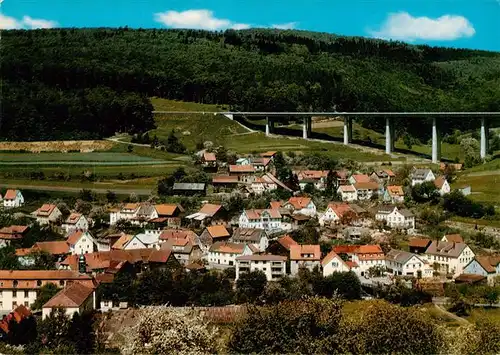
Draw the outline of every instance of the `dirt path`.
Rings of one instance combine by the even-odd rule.
[[[148,144],[143,144],[128,142],[121,141],[120,138],[110,137],[112,138],[106,138],[107,141],[111,141],[117,143],[131,145],[133,146],[148,147],[149,149],[150,145]]]
[[[456,315],[452,313],[447,311],[443,306],[435,304],[435,308],[439,310],[440,312],[453,319],[463,324],[468,324],[471,323],[467,320]]]
[[[106,194],[109,190],[117,194],[125,195],[129,195],[133,193],[137,195],[145,195],[147,196],[151,194],[151,189],[143,188],[116,188],[112,187],[108,188],[80,187],[55,186],[45,185],[30,185],[8,184],[4,184],[0,183],[0,186],[7,188],[15,188],[23,190],[53,191],[70,192],[80,192],[83,188],[88,189],[96,193],[101,194]]]

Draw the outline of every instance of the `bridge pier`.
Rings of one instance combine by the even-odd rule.
[[[485,159],[487,154],[488,154],[489,138],[489,128],[486,120],[483,116],[481,119],[480,138],[480,155],[481,159]]]
[[[393,121],[390,117],[386,117],[386,129],[385,136],[386,140],[385,145],[385,153],[387,154],[391,154],[394,148],[394,128]]]
[[[346,145],[352,142],[352,118],[346,117],[344,117],[344,127],[343,125],[344,133],[344,144]]]
[[[303,122],[303,139],[307,139],[311,134],[312,130],[312,118],[310,117],[304,117]]]
[[[433,117],[432,126],[432,163],[438,164],[441,158],[441,139],[437,119],[436,117]]]
[[[272,130],[271,128],[272,122],[273,121],[268,118],[270,117],[266,117],[265,136],[269,136]]]

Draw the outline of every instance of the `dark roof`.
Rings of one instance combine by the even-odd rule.
[[[205,183],[174,183],[173,188],[173,190],[196,191],[203,191],[205,188]]]
[[[472,283],[480,282],[481,281],[486,279],[486,277],[481,275],[475,274],[461,274],[455,278],[455,282]]]
[[[236,228],[233,232],[232,239],[235,240],[249,242],[256,242],[256,243],[260,242],[261,238],[266,235],[265,231],[263,229],[243,228]]]

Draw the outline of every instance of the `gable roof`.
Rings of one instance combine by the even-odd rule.
[[[356,213],[353,209],[352,211],[351,207],[346,203],[333,202],[328,204],[327,209],[331,209],[340,219],[345,213],[350,212],[356,214]]]
[[[12,189],[8,189],[5,194],[4,197],[5,200],[12,200],[16,199],[17,195],[17,194],[19,190]]]
[[[441,189],[446,182],[447,182],[445,177],[443,176],[438,176],[434,181],[434,185],[439,189]]]
[[[412,178],[423,179],[430,173],[432,173],[431,169],[427,168],[415,168],[411,174],[411,176]]]
[[[412,247],[423,248],[427,248],[431,242],[431,239],[427,238],[424,238],[414,237],[409,239],[409,246]]]
[[[159,240],[179,239],[187,239],[193,243],[195,243],[197,238],[197,237],[196,233],[188,229],[175,229],[171,228],[173,229],[166,229],[162,231],[159,237]]]
[[[82,231],[76,231],[70,235],[67,239],[67,243],[71,245],[75,245],[82,236],[84,232]]]
[[[266,151],[268,152],[264,152],[260,154],[260,156],[265,157],[272,157],[278,152],[274,151]]]
[[[393,261],[399,263],[404,264],[410,260],[413,256],[417,256],[415,254],[401,250],[391,249],[386,255],[386,260]]]
[[[35,211],[35,215],[39,217],[48,217],[57,207],[56,205],[52,204],[43,204],[40,208]]]
[[[371,182],[371,180],[369,176],[365,174],[353,174],[352,177],[355,181],[357,183],[367,183]]]
[[[500,262],[500,255],[495,255],[493,256],[476,256],[475,259],[484,270],[488,273],[496,273],[496,268]]]
[[[127,243],[131,241],[133,238],[133,236],[132,235],[124,234],[111,246],[114,249],[123,249]]]
[[[216,157],[215,153],[208,152],[204,152],[203,157],[203,159],[207,162],[214,162],[216,161]]]
[[[199,213],[202,213],[208,216],[213,217],[222,207],[222,205],[206,203],[206,204],[203,205],[199,211]]]
[[[315,260],[320,261],[321,255],[320,245],[306,245],[292,244],[290,247],[290,260]],[[312,255],[311,257],[307,256],[302,256],[305,254]]]
[[[229,168],[229,172],[232,173],[254,173],[255,171],[255,169],[253,165],[230,165]]]
[[[213,176],[212,180],[212,184],[213,183],[230,184],[231,183],[237,184],[239,182],[238,177],[238,176],[223,175],[219,175],[217,176]]]
[[[227,230],[225,226],[221,225],[217,225],[213,226],[210,226],[206,228],[209,234],[214,238],[216,238],[229,237],[230,235],[229,231]]]
[[[264,230],[263,229],[245,228],[236,228],[233,232],[232,239],[235,240],[253,243],[257,243],[260,242],[261,238],[265,236],[266,234]]]
[[[82,216],[82,214],[78,213],[71,213],[68,217],[65,222],[65,224],[75,224],[79,221]]]
[[[242,254],[245,248],[246,244],[235,243],[229,242],[216,242],[210,247],[209,251],[212,252],[227,253]]]
[[[74,282],[67,287],[60,291],[53,297],[43,305],[43,308],[78,308],[84,304],[87,299],[91,296],[94,290],[78,282]]]
[[[275,209],[253,209],[249,210],[244,210],[245,215],[246,215],[249,220],[256,220],[260,219],[262,214],[266,213],[270,215],[271,218],[282,218],[281,214],[280,214],[279,210]]]
[[[457,258],[467,246],[465,243],[458,243],[438,241],[432,241],[432,242],[425,252],[427,254],[443,256],[447,256]]]
[[[252,158],[251,161],[252,165],[257,166],[266,166],[270,163],[271,159],[266,157],[261,157],[259,158]]]
[[[236,260],[247,261],[285,261],[288,259],[284,256],[275,255],[269,254],[255,254],[251,255],[243,255],[236,258]]]
[[[31,249],[31,251],[38,250],[46,252],[53,255],[58,255],[67,254],[70,252],[68,243],[65,241],[49,241],[45,242],[36,242]]]
[[[173,186],[173,190],[192,191],[203,191],[205,188],[205,183],[174,183]]]
[[[318,180],[322,178],[326,178],[328,175],[329,171],[327,170],[301,170],[303,171],[299,171],[296,173],[298,177],[299,181],[304,180],[309,180],[307,179],[314,180]]]
[[[375,182],[369,181],[367,182],[357,182],[354,184],[354,188],[357,190],[377,190],[379,189],[379,185]]]
[[[345,263],[342,259],[338,254],[336,254],[334,250],[331,250],[323,259],[321,262],[322,266],[324,266],[326,265],[336,258],[345,264]]]
[[[451,234],[449,235],[445,235],[443,238],[443,240],[446,239],[446,241],[450,242],[459,243],[464,243],[464,241],[461,235],[459,234]]]
[[[172,251],[168,249],[162,249],[158,250],[154,249],[152,250],[150,256],[149,254],[148,262],[166,263],[169,259],[172,254]]]
[[[403,187],[402,186],[394,185],[390,185],[386,188],[389,195],[394,196],[403,197],[404,195]]]
[[[290,197],[288,201],[295,209],[302,209],[307,207],[311,202],[311,198],[307,197]]]
[[[10,226],[1,228],[0,231],[0,239],[18,239],[22,238],[23,234],[27,231],[29,227],[27,226],[16,225],[12,225]]]
[[[291,246],[294,245],[298,245],[298,243],[289,235],[285,235],[285,236],[278,238],[277,242],[281,245],[287,250],[289,251]]]
[[[175,213],[178,208],[181,212],[180,206],[176,204],[158,204],[154,206],[159,216],[174,216]]]
[[[356,188],[352,185],[341,185],[338,189],[341,193],[346,192],[356,192]]]

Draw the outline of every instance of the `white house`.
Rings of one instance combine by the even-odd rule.
[[[426,278],[433,277],[433,270],[432,265],[415,254],[408,252],[400,250],[392,249],[386,255],[386,265],[385,265],[389,272],[393,273],[394,275],[405,276],[412,276],[418,278]]]
[[[76,313],[80,314],[86,311],[90,311],[95,309],[95,289],[82,284],[78,282],[74,282],[60,291],[42,306],[42,319],[47,318],[54,309],[63,309],[66,315],[71,318]]]
[[[41,225],[45,225],[51,223],[55,223],[62,215],[62,214],[55,204],[43,204],[40,208],[36,210],[33,214],[36,218],[36,221]]]
[[[359,266],[352,270],[359,274],[363,277],[370,268],[378,266],[381,267],[385,266],[385,256],[380,246],[378,245],[362,245],[360,246],[356,246],[351,256],[351,260]]]
[[[357,191],[353,185],[342,185],[338,188],[337,192],[341,197],[342,201],[355,201],[358,199],[357,195]]]
[[[378,208],[375,218],[378,221],[384,221],[389,227],[394,228],[409,230],[415,230],[415,218],[414,214],[410,211],[406,209],[400,209],[396,206],[390,205],[383,205]]]
[[[292,276],[297,275],[300,269],[304,268],[312,271],[316,267],[321,267],[321,251],[319,245],[303,245],[297,244],[295,245],[290,245],[290,272]]]
[[[22,206],[24,203],[24,198],[20,190],[8,189],[5,194],[3,198],[3,206],[6,208],[13,208]]]
[[[354,174],[349,177],[348,182],[353,185],[357,183],[366,183],[371,182],[371,180],[369,176],[365,174]]]
[[[251,184],[251,188],[253,192],[257,195],[260,195],[264,193],[264,192],[276,190],[279,186],[273,181],[265,175],[261,177],[256,177],[254,181]]]
[[[159,234],[144,233],[140,233],[133,236],[123,247],[124,250],[142,249],[146,248],[150,248],[159,249]]]
[[[364,200],[370,200],[373,196],[377,196],[377,192],[379,194],[380,186],[378,183],[370,181],[366,182],[358,182],[353,185],[356,190],[357,199],[361,201]]]
[[[404,191],[402,186],[394,185],[390,185],[386,187],[383,198],[384,201],[387,202],[394,204],[399,204],[404,203]]]
[[[233,243],[247,244],[252,245],[261,252],[265,251],[269,244],[269,239],[265,230],[260,229],[235,228],[230,239]]]
[[[411,182],[411,186],[414,186],[421,183],[429,181],[433,181],[435,180],[435,176],[432,171],[433,170],[427,169],[414,169],[410,176]]]
[[[440,195],[442,196],[451,192],[451,188],[448,182],[444,176],[438,176],[434,181],[434,183]]]
[[[474,274],[484,276],[487,278],[488,284],[493,285],[495,281],[500,275],[500,255],[494,255],[490,256],[477,256],[471,261],[466,265],[463,271],[464,274]]]
[[[339,223],[345,214],[349,212],[355,213],[349,206],[348,204],[344,203],[329,203],[326,210],[318,219],[321,226],[326,224]]]
[[[248,245],[229,242],[216,242],[209,248],[208,258],[209,266],[213,268],[228,267],[234,266],[237,257],[245,255],[252,255],[252,251]]]
[[[291,211],[295,214],[300,214],[308,216],[316,216],[316,206],[310,197],[291,197],[288,201],[283,204],[283,207]]]
[[[263,229],[267,231],[277,231],[282,229],[282,217],[278,209],[263,209],[261,210],[255,209],[251,210],[244,210],[239,218],[239,228],[246,228]]]
[[[357,267],[357,264],[351,261],[345,261],[337,254],[332,250],[325,256],[321,263],[323,272],[323,276],[326,277],[331,275],[335,272],[348,272]]]
[[[97,243],[93,236],[92,237],[91,232],[78,230],[69,235],[67,239],[67,242],[69,246],[69,250],[73,255],[77,255],[91,253],[97,251],[98,247]]]
[[[448,273],[452,274],[455,277],[463,273],[463,269],[474,259],[475,255],[468,245],[464,243],[458,243],[438,241],[433,241],[426,250],[425,254],[429,263],[435,267],[437,271]]]
[[[18,225],[10,225],[12,226],[7,226],[0,229],[0,248],[2,248],[8,246],[14,240],[19,240],[23,238],[25,234],[29,229],[29,227],[28,226]]]
[[[85,216],[79,213],[71,213],[70,215],[62,225],[62,227],[66,232],[68,234],[78,230],[88,231],[89,225],[88,221]]]
[[[303,170],[301,171],[297,171],[293,173],[298,176],[297,177],[299,181],[299,186],[302,191],[305,188],[307,184],[312,184],[316,189],[321,191],[326,188],[326,183],[329,172],[328,170]]]
[[[275,281],[280,279],[286,275],[286,263],[287,259],[285,256],[271,255],[247,255],[236,257],[236,281],[242,273],[257,271],[261,271],[265,274],[268,281]]]

